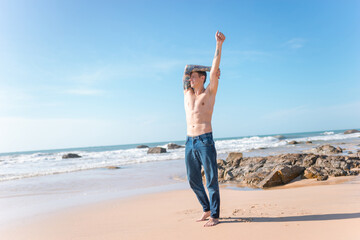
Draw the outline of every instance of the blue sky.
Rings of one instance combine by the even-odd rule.
[[[226,35],[220,68],[222,72],[213,117],[213,127],[214,137],[228,137],[336,129],[360,128],[360,1],[355,1],[179,1],[82,1],[0,0],[0,152],[72,147],[112,145],[145,142],[182,140],[186,135],[185,113],[183,106],[182,75],[185,64],[211,65],[215,49],[215,33],[218,29]]]

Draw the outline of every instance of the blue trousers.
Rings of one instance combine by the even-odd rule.
[[[211,218],[219,218],[220,212],[220,199],[218,179],[217,156],[215,145],[213,140],[212,131],[195,137],[191,137],[187,136],[186,141],[185,156],[185,160],[188,180],[191,187],[203,208],[203,212],[211,211]],[[206,180],[206,184],[209,194],[209,199],[206,193],[204,187],[202,180],[201,170],[201,166],[203,166],[205,174]]]

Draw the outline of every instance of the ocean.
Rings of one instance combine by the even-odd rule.
[[[147,148],[137,148],[138,145],[144,144],[150,147],[160,147],[167,148],[168,142],[154,142],[152,143],[145,143],[122,145],[92,147],[61,149],[8,153],[0,153],[0,182],[16,180],[26,178],[35,177],[58,174],[65,174],[78,171],[83,171],[111,166],[116,166],[120,167],[129,165],[184,159],[184,148],[174,149],[167,149],[167,153],[155,154],[147,154]],[[288,146],[288,142],[294,140],[299,142],[312,141],[316,143],[356,138],[360,137],[360,133],[348,134],[343,134],[344,130],[331,130],[325,131],[296,133],[250,136],[227,138],[214,138],[218,157],[223,157],[230,152],[237,151],[250,154],[255,150],[267,149],[267,153],[284,150],[284,147]],[[77,158],[63,159],[62,156],[68,153],[80,154],[81,158]],[[184,145],[184,140],[171,142],[180,145]],[[290,148],[285,151],[291,152]]]

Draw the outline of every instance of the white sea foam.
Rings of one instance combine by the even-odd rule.
[[[307,137],[292,139],[288,139],[289,141],[293,140],[300,141],[326,141],[339,140],[343,140],[347,139],[356,138],[360,137],[360,133],[347,134],[339,133],[337,134],[327,135],[323,135],[317,136]]]
[[[89,169],[100,168],[108,166],[120,166],[132,164],[139,164],[148,162],[172,160],[184,158],[184,148],[174,149],[167,149],[167,153],[155,154],[147,154],[147,148],[132,148],[130,149],[122,149],[118,150],[93,152],[87,151],[71,151],[71,153],[80,154],[81,158],[62,159],[63,155],[70,152],[65,152],[51,153],[41,152],[29,154],[21,154],[0,156],[0,181],[19,179],[29,177],[40,176],[78,171]],[[360,137],[360,133],[347,134],[330,132],[326,132],[316,136],[298,138],[280,139],[271,136],[261,137],[256,136],[236,139],[220,140],[215,141],[216,150],[218,154],[222,154],[234,151],[246,152],[254,149],[267,148],[274,148],[284,146],[290,141],[295,140],[299,142],[310,141],[321,141],[342,140]],[[158,146],[166,148],[167,144]]]
[[[325,132],[320,135],[334,135],[334,132],[329,132],[325,131]]]

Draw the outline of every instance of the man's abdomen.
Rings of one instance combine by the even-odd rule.
[[[212,128],[211,123],[188,123],[187,130],[187,135],[192,137],[207,133],[212,132]]]

